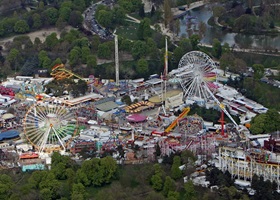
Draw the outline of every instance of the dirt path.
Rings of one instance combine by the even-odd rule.
[[[44,42],[47,36],[55,32],[57,35],[57,37],[59,40],[61,31],[57,31],[59,30],[56,28],[46,28],[41,30],[29,33],[23,34],[22,35],[24,35],[29,36],[32,42],[34,42],[35,38],[37,37],[42,41],[40,42]],[[15,37],[20,36],[20,35],[16,35],[11,37],[0,39],[0,45],[2,45],[4,49],[5,47],[5,43],[10,42],[12,42]],[[69,31],[70,29],[74,29],[70,26],[66,26],[64,30]]]

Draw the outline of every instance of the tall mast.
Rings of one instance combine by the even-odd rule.
[[[116,75],[116,86],[119,86],[119,62],[118,47],[118,36],[115,34],[114,33],[115,39],[114,37],[115,41],[115,69],[116,73],[115,71]]]
[[[165,66],[164,70],[164,74],[165,80],[167,79],[168,69],[168,49],[167,36],[165,39],[165,64],[164,68]]]
[[[165,55],[164,70],[164,96],[165,102],[167,97],[166,95],[167,89],[167,83],[168,67],[168,48],[167,43],[168,45],[167,40],[167,36],[165,39]]]

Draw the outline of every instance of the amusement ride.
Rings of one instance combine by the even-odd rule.
[[[76,134],[77,128],[77,121],[74,113],[69,109],[63,106],[59,106],[50,104],[46,105],[43,105],[36,103],[28,109],[23,121],[23,125],[24,133],[28,141],[34,146],[37,151],[42,152],[51,152],[55,150],[65,150],[72,137]]]
[[[218,73],[217,75],[217,68],[215,62],[206,54],[202,52],[198,51],[191,51],[183,56],[179,62],[178,69],[175,69],[170,72],[169,75],[172,79],[177,79],[181,86],[184,92],[184,99],[189,100],[195,101],[198,105],[204,105],[209,102],[214,101],[227,116],[228,116],[235,126],[238,124],[235,121],[227,111],[224,105],[220,103],[218,99],[213,95],[218,87],[217,82]]]

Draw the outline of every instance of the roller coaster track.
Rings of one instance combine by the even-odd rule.
[[[51,74],[50,72],[51,76],[53,76],[56,80],[60,80],[67,79],[74,77],[77,78],[81,80],[85,80],[85,79],[69,70],[66,69],[64,65],[65,64],[59,64],[55,65],[52,69]],[[93,86],[92,82],[87,81],[87,84],[91,87],[98,93],[102,95],[105,95],[100,91],[94,86]]]
[[[66,69],[64,65],[65,64],[57,64],[59,65],[55,65],[52,69],[51,75],[57,80],[61,80],[66,79],[73,77],[75,77],[81,80],[85,80],[82,77],[76,74],[75,74],[69,70]]]

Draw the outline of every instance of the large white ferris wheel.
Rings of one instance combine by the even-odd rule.
[[[30,107],[25,116],[23,123],[23,127],[25,135],[29,142],[40,152],[51,152],[55,150],[65,150],[72,137],[76,134],[77,128],[77,121],[73,112],[66,107],[49,104],[43,106],[38,104],[34,104],[34,105]]]
[[[218,76],[217,72],[217,68],[215,62],[206,54],[202,52],[198,51],[191,51],[183,56],[179,62],[178,69],[172,70],[169,74],[171,77],[177,79],[183,89],[184,93],[184,97],[188,100],[192,100],[200,104],[205,104],[211,100],[218,104],[224,112],[231,120],[235,125],[237,125],[233,118],[230,115],[222,104],[218,100],[214,95],[212,91],[218,88],[217,84],[215,84]]]

